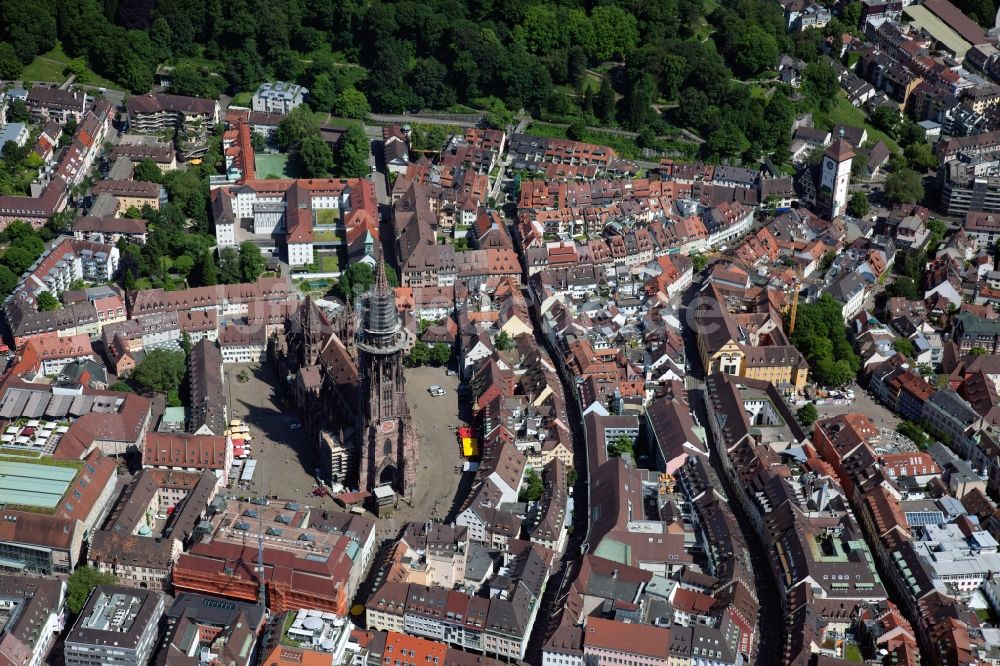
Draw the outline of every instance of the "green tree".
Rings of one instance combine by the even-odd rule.
[[[796,417],[803,426],[808,427],[812,425],[819,417],[818,411],[813,403],[810,402],[798,409],[796,413]]]
[[[749,142],[740,128],[735,124],[727,120],[723,122],[709,135],[705,148],[708,154],[722,158],[738,156],[750,148]]]
[[[799,303],[794,333],[790,335],[791,341],[810,363],[814,378],[820,383],[829,386],[840,386],[851,380],[861,368],[861,362],[847,336],[847,330],[843,322],[841,304],[827,293],[813,303]]]
[[[184,277],[188,276],[194,268],[195,263],[194,258],[189,254],[182,254],[182,255],[173,260],[173,269],[179,274]]]
[[[55,45],[57,34],[54,6],[45,3],[26,1],[0,3],[0,40],[9,43],[23,64],[28,64],[37,56],[52,49]]]
[[[39,294],[37,301],[38,310],[43,312],[47,311],[53,311],[58,309],[62,306],[60,303],[50,291],[44,291]]]
[[[922,143],[926,141],[926,131],[919,125],[908,118],[903,121],[898,132],[898,141],[901,145],[908,146],[913,143]]]
[[[29,252],[22,247],[18,246],[12,246],[6,250],[0,260],[0,264],[5,266],[16,275],[20,276],[28,269],[38,256]]]
[[[594,101],[594,111],[597,118],[601,123],[608,124],[613,122],[615,116],[616,98],[609,76],[605,76],[602,80],[597,96]]]
[[[206,250],[199,254],[189,275],[189,279],[193,286],[212,286],[218,284],[218,270],[211,252]]]
[[[360,124],[352,123],[347,129],[342,138],[338,153],[338,169],[341,176],[352,178],[365,176],[369,172],[368,161],[370,154],[370,144]]]
[[[855,31],[859,28],[862,11],[862,3],[856,0],[852,0],[844,5],[841,12],[841,20],[851,31]]]
[[[430,347],[425,343],[421,341],[417,341],[411,349],[409,355],[408,359],[410,367],[418,367],[427,364],[430,359]]]
[[[577,118],[568,126],[566,134],[568,138],[575,141],[583,141],[586,135],[586,125],[582,119]]]
[[[283,150],[289,150],[307,136],[317,135],[319,124],[308,106],[303,105],[295,108],[281,120],[275,133],[275,139],[278,146]]]
[[[776,39],[761,27],[756,25],[751,25],[744,34],[742,46],[738,49],[735,61],[735,66],[749,76],[756,76],[769,69],[775,67],[779,53],[779,47]]]
[[[156,349],[147,353],[144,359],[136,368],[131,378],[148,391],[165,392],[180,385],[186,371],[186,361],[184,351],[169,351],[161,349]]]
[[[693,265],[693,269],[695,273],[700,273],[707,265],[709,261],[707,257],[699,253],[694,253],[689,255],[692,261]]]
[[[267,146],[267,142],[265,137],[262,133],[258,132],[253,132],[251,135],[251,143],[252,147],[255,152],[261,152],[265,150]]]
[[[10,80],[17,79],[20,75],[23,65],[13,47],[9,43],[0,42],[0,79]]]
[[[120,380],[110,385],[107,390],[121,393],[134,393],[134,392],[130,385],[124,381]]]
[[[20,99],[11,100],[7,113],[7,122],[26,122],[29,118],[29,113],[25,101]]]
[[[307,136],[301,140],[297,153],[299,162],[306,177],[318,178],[328,176],[334,165],[333,155],[326,141],[319,136]]]
[[[657,90],[655,80],[648,74],[641,74],[638,79],[629,86],[622,101],[621,116],[622,125],[628,129],[637,130],[643,127],[649,120],[652,114],[652,104],[655,100]]]
[[[610,445],[608,445],[608,453],[609,457],[619,457],[627,453],[632,457],[634,454],[634,444],[632,439],[624,435],[619,435],[613,439]]]
[[[431,346],[429,354],[430,356],[430,361],[433,365],[440,366],[446,365],[450,360],[452,353],[451,346],[445,343],[436,343]]]
[[[117,578],[112,574],[87,566],[78,567],[70,576],[67,583],[66,602],[67,607],[72,615],[78,615],[85,605],[93,589],[99,585],[114,584],[118,582]]]
[[[160,183],[163,177],[163,173],[157,165],[152,159],[146,158],[134,167],[133,178],[136,181],[142,181],[147,182]]]
[[[592,54],[598,60],[604,60],[621,59],[632,53],[636,48],[639,39],[638,24],[635,16],[620,7],[613,5],[601,5],[594,8],[591,13],[591,22],[593,26],[595,49]]]
[[[828,111],[832,106],[834,100],[839,91],[839,83],[835,70],[823,63],[809,63],[803,72],[802,81],[802,91],[813,106]]]
[[[499,351],[506,351],[512,349],[515,344],[506,331],[501,330],[496,336],[494,340],[494,347]]]
[[[897,425],[896,432],[912,440],[922,451],[929,447],[929,439],[926,433],[919,424],[909,421],[903,421]]]
[[[163,174],[162,180],[171,203],[176,205],[184,215],[194,221],[200,229],[205,230],[209,229],[209,189],[207,180],[198,170],[188,169],[171,171]]]
[[[924,196],[924,189],[921,174],[911,169],[903,169],[889,175],[886,179],[884,189],[885,197],[890,204],[901,203],[916,203],[922,200]]]
[[[444,109],[455,103],[454,91],[448,81],[448,70],[436,59],[431,57],[418,59],[407,77],[414,94],[419,98],[419,106],[434,109]]]
[[[245,241],[240,245],[239,252],[239,262],[240,274],[243,282],[255,282],[260,276],[266,267],[266,263],[258,246],[249,241]]]
[[[333,115],[345,118],[349,118],[362,120],[367,119],[370,113],[370,107],[367,99],[364,93],[354,88],[347,88],[335,96],[332,109]]]
[[[544,491],[544,487],[541,479],[537,471],[530,467],[526,472],[519,491],[518,500],[521,502],[531,502],[538,501],[542,496]]]
[[[227,247],[219,250],[218,277],[219,282],[226,284],[234,284],[241,282],[241,271],[238,252],[235,248]]]
[[[921,142],[919,143],[912,143],[904,148],[904,156],[910,169],[923,173],[938,166],[938,158],[934,155],[932,147],[927,143]]]
[[[332,78],[328,73],[323,72],[316,76],[309,87],[308,103],[311,109],[317,112],[328,113],[332,108],[337,91]]]
[[[872,124],[878,129],[883,131],[891,136],[895,136],[900,123],[900,114],[898,110],[895,106],[887,104],[877,107],[872,116]]]
[[[831,250],[822,256],[820,266],[820,270],[825,272],[831,267],[836,259],[837,253]]]
[[[350,265],[346,270],[342,272],[337,285],[338,296],[346,302],[353,302],[357,296],[371,289],[375,279],[375,273],[370,264],[363,262],[358,262]]]
[[[848,214],[858,218],[862,218],[867,215],[870,209],[869,199],[867,193],[863,191],[857,191],[852,194],[848,202],[847,210]]]
[[[18,277],[7,265],[0,265],[0,298],[13,292],[17,285],[18,281]]]
[[[181,64],[173,69],[170,76],[170,85],[169,92],[173,94],[209,98],[218,96],[224,84],[224,80],[210,73],[207,69],[203,69],[191,64]]]
[[[912,278],[908,276],[898,276],[888,287],[886,291],[893,297],[901,297],[910,300],[917,300],[920,296],[917,286]]]
[[[969,355],[973,356],[977,356],[984,355],[989,353],[985,348],[976,346],[970,349]]]
[[[895,351],[909,358],[912,358],[914,354],[913,344],[911,340],[904,338],[898,338],[892,342],[892,346]]]

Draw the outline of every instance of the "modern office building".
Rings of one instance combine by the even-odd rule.
[[[93,590],[86,604],[65,640],[65,662],[67,666],[104,666],[111,663],[117,666],[145,666],[156,646],[159,630],[159,622],[164,610],[164,601],[162,596],[156,592],[113,585],[100,585]]]

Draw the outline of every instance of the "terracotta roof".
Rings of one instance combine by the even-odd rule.
[[[226,437],[220,436],[197,435],[149,432],[146,437],[142,460],[144,466],[173,467],[224,470],[229,443]]]
[[[665,658],[669,651],[670,643],[670,629],[648,625],[617,622],[598,617],[589,617],[584,630],[584,648],[595,648],[630,654],[660,658]]]
[[[843,139],[837,139],[824,153],[825,156],[830,158],[839,163],[855,157],[855,153],[850,143]]]
[[[106,217],[92,217],[86,216],[74,219],[72,227],[73,231],[130,234],[144,234],[147,230],[147,220],[126,218]]]

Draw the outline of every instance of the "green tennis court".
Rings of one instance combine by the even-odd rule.
[[[255,168],[258,178],[267,178],[270,176],[277,176],[283,178],[288,178],[295,177],[294,166],[289,160],[287,154],[259,152],[255,154]]]

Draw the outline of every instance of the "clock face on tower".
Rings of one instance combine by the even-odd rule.
[[[826,168],[827,170],[831,170],[834,168],[834,164],[833,162],[828,160],[826,163]]]

